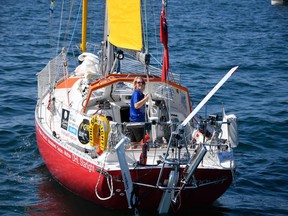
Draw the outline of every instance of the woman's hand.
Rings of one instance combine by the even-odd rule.
[[[137,110],[138,109],[142,106],[148,101],[150,94],[146,94],[142,100],[137,102],[137,103],[134,104],[134,106]]]
[[[149,98],[150,94],[146,94],[144,98],[145,102],[147,102]]]

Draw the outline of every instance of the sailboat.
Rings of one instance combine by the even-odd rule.
[[[169,70],[167,10],[167,2],[163,0],[159,7],[160,30],[158,35],[163,49],[163,57],[158,65],[152,62],[152,54],[145,41],[148,37],[145,7],[147,4],[141,0],[127,1],[107,0],[105,6],[105,21],[100,46],[89,50],[87,41],[88,0],[83,0],[80,5],[82,9],[82,39],[76,67],[71,68],[73,55],[69,54],[69,47],[65,46],[38,74],[38,98],[35,110],[35,125],[38,148],[45,164],[56,181],[73,193],[104,207],[112,209],[156,209],[160,215],[175,209],[179,210],[190,208],[194,205],[209,204],[218,199],[230,186],[233,181],[236,168],[233,151],[238,145],[237,117],[233,114],[226,114],[223,107],[217,114],[211,114],[204,117],[197,113],[239,67],[232,67],[198,105],[193,109],[188,89],[180,83],[180,76]],[[145,79],[146,87],[144,93],[151,95],[145,105],[145,122],[131,122],[129,118],[131,98],[133,91],[133,81],[136,76]],[[131,142],[131,129],[142,127],[146,134],[138,143]],[[53,0],[50,8],[51,14],[55,9]]]

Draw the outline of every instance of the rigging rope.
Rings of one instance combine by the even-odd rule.
[[[53,21],[54,5],[54,0],[51,0],[50,7],[49,6],[50,14],[50,56],[51,60],[53,55],[54,56],[53,54],[52,56],[53,42]]]
[[[82,5],[82,1],[80,1],[80,3],[77,16],[74,27],[72,35],[67,49],[67,53],[68,53],[72,43],[72,39],[73,40],[77,25],[81,11]]]
[[[145,52],[146,54],[149,53],[149,45],[148,30],[148,24],[147,11],[147,7],[146,0],[144,2],[144,7],[145,17],[144,21],[145,19],[145,32],[144,37],[145,45],[144,49],[145,47]]]
[[[72,11],[74,3],[74,0],[71,0],[70,9],[69,17],[68,20],[66,29],[64,39],[65,43],[67,39],[67,38],[69,34],[70,26],[70,22],[72,15]]]
[[[58,37],[56,51],[56,56],[58,53],[59,45],[61,32],[62,24],[63,16],[64,4],[65,0],[62,1],[62,6],[60,18],[59,29],[58,33]]]
[[[155,4],[152,3],[154,2],[151,2],[151,0],[150,1],[150,3],[152,10],[152,14],[154,26],[153,25],[154,31],[154,36],[155,46],[154,46],[156,49],[156,53],[155,51],[157,58],[161,58],[159,56],[161,55],[159,51],[158,40],[159,36],[157,34],[157,30],[160,30],[158,29],[160,28],[157,29],[156,21],[155,8],[156,7]],[[157,60],[156,60],[156,62],[160,65],[162,64],[157,62],[161,62]],[[154,8],[153,6],[153,5],[154,5]]]
[[[144,38],[144,44],[145,54],[149,54],[149,46],[148,29],[148,23],[147,10],[147,6],[146,2],[148,2],[145,0],[144,3],[144,13],[145,17],[144,20],[145,24],[145,28],[144,30],[145,34],[143,34]],[[145,67],[146,77],[147,81],[146,81],[148,88],[148,93],[149,97],[148,100],[148,106],[147,113],[148,119],[149,121],[150,114],[150,110],[152,107],[152,102],[150,86],[149,75],[149,69],[150,59],[148,64],[145,61]]]

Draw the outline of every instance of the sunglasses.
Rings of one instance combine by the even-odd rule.
[[[137,84],[141,84],[145,85],[145,82],[136,82]]]

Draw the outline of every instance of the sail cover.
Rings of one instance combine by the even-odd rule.
[[[142,48],[142,39],[141,16],[140,9],[141,5],[140,0],[107,0],[108,20],[110,33],[109,34],[109,42],[118,47],[140,51]]]

